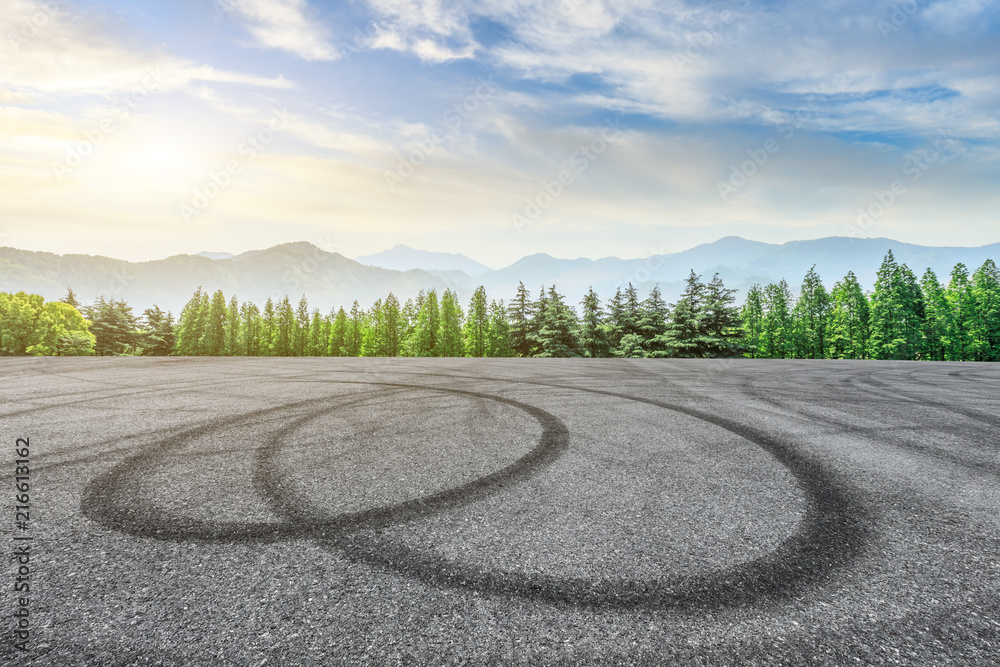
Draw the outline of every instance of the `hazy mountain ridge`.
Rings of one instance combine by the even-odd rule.
[[[470,276],[480,275],[492,271],[490,267],[471,259],[463,254],[447,253],[419,250],[403,245],[397,245],[392,248],[377,254],[357,257],[355,261],[366,265],[400,271],[416,269],[439,272],[460,271]]]
[[[973,271],[988,257],[1000,262],[1000,243],[976,248],[927,247],[881,239],[830,238],[771,245],[730,236],[680,252],[636,259],[559,259],[543,253],[527,256],[504,268],[474,276],[456,269],[425,268],[402,271],[369,266],[304,242],[289,243],[217,260],[198,255],[179,255],[147,262],[131,262],[104,257],[74,254],[62,255],[0,247],[0,291],[26,291],[41,294],[48,299],[60,299],[71,285],[82,303],[90,303],[98,296],[127,300],[138,312],[154,304],[177,314],[198,286],[262,305],[270,297],[278,300],[286,294],[295,301],[303,294],[324,313],[335,307],[349,308],[355,298],[365,307],[392,292],[402,301],[415,296],[420,289],[453,289],[465,303],[477,285],[484,284],[491,299],[510,301],[520,280],[535,296],[540,286],[553,284],[575,305],[591,285],[605,303],[619,286],[635,283],[643,297],[657,283],[669,302],[676,299],[691,268],[708,279],[717,270],[728,286],[738,289],[740,301],[750,285],[787,278],[794,291],[808,269],[814,264],[828,288],[853,270],[864,287],[871,290],[879,264],[889,249],[920,276],[930,266],[944,282],[956,262],[963,262]]]

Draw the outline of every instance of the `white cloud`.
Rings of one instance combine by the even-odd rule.
[[[222,9],[236,16],[241,20],[260,45],[269,48],[287,51],[309,61],[329,61],[339,57],[337,50],[331,45],[329,33],[315,18],[307,16],[307,4],[305,0],[218,0]]]
[[[221,70],[205,65],[199,65],[160,51],[136,52],[117,42],[86,18],[70,14],[64,5],[26,0],[8,0],[0,17],[0,33],[15,36],[8,45],[0,48],[0,90],[7,101],[29,98],[35,92],[59,94],[65,96],[123,94],[142,88],[160,91],[180,90],[193,81],[225,82],[276,88],[289,88],[292,83],[282,78],[268,78]],[[54,13],[46,9],[53,6],[59,8]]]

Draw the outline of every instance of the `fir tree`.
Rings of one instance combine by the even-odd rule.
[[[803,281],[799,297],[792,311],[794,334],[795,357],[810,359],[821,359],[826,357],[827,337],[827,330],[830,308],[829,296],[814,266],[807,273]]]
[[[510,325],[510,344],[514,354],[519,357],[531,356],[532,344],[529,338],[530,324],[533,314],[532,303],[530,293],[520,281],[516,296],[507,309]]]
[[[744,355],[751,358],[760,358],[766,355],[764,349],[764,293],[759,284],[755,284],[749,289],[746,300],[741,310],[741,319],[745,337],[746,350]]]
[[[831,308],[827,356],[831,358],[846,359],[867,359],[870,318],[870,307],[866,296],[853,272],[849,272],[841,282],[836,283],[830,294]]]
[[[582,309],[580,328],[580,344],[583,356],[593,358],[602,358],[610,356],[611,348],[609,339],[610,335],[609,327],[604,321],[604,312],[601,306],[598,296],[591,287],[581,303]]]
[[[480,286],[476,289],[470,302],[464,327],[465,351],[466,356],[473,357],[486,357],[488,350],[488,335],[490,318],[487,297],[484,287]]]

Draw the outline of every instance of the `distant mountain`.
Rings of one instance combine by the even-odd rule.
[[[636,259],[559,259],[546,254],[529,255],[504,268],[474,275],[458,268],[440,268],[439,258],[460,256],[410,251],[432,263],[405,271],[373,267],[305,243],[290,243],[216,260],[201,255],[179,255],[160,260],[136,263],[96,256],[63,255],[0,247],[0,291],[28,291],[59,300],[71,285],[81,302],[89,303],[99,296],[126,300],[138,313],[154,304],[177,314],[199,285],[211,293],[221,288],[226,296],[263,305],[267,298],[280,299],[286,294],[296,302],[305,293],[311,305],[326,313],[333,307],[349,307],[356,298],[364,308],[391,292],[404,302],[423,289],[453,289],[465,305],[478,285],[484,285],[490,298],[510,302],[520,281],[536,296],[541,285],[555,285],[571,304],[578,304],[589,287],[593,287],[605,304],[618,288],[633,282],[643,298],[658,283],[666,300],[674,302],[683,290],[685,278],[692,269],[707,280],[717,271],[728,286],[738,290],[737,299],[741,300],[751,285],[786,279],[795,292],[808,269],[814,265],[828,288],[852,270],[866,289],[871,289],[883,257],[891,248],[899,262],[907,264],[919,275],[931,267],[944,282],[955,264],[962,261],[973,271],[989,258],[1000,262],[1000,243],[976,248],[925,247],[882,239],[854,239],[838,237],[778,244],[759,243],[736,237],[728,237],[681,252]]]
[[[400,271],[415,269],[421,269],[429,271],[460,271],[470,276],[475,276],[486,273],[493,269],[461,254],[455,254],[417,250],[404,245],[397,245],[392,248],[377,254],[358,257],[355,260],[362,264]]]
[[[364,265],[335,253],[326,252],[308,243],[289,243],[224,259],[212,259],[196,255],[178,255],[160,260],[136,263],[90,255],[61,255],[0,247],[0,291],[24,291],[41,294],[47,299],[62,299],[70,285],[81,302],[90,303],[99,296],[126,300],[138,313],[154,304],[177,315],[199,286],[211,292],[222,289],[227,298],[236,295],[240,301],[251,301],[262,306],[268,298],[280,299],[286,294],[296,303],[302,294],[306,294],[311,307],[318,307],[325,314],[333,307],[349,307],[354,299],[366,306],[392,291],[401,301],[415,296],[420,289],[444,289],[452,284],[423,270],[393,271]]]
[[[203,251],[196,254],[200,256],[210,259],[229,259],[235,256],[231,253],[225,252],[215,252]]]

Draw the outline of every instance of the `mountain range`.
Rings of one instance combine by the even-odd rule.
[[[718,272],[728,287],[737,288],[739,301],[752,284],[787,279],[794,291],[813,264],[828,288],[852,270],[863,286],[870,290],[884,255],[891,249],[900,263],[906,263],[919,275],[931,267],[945,283],[955,263],[964,262],[972,272],[988,258],[1000,261],[1000,243],[974,248],[918,246],[885,239],[857,239],[837,237],[772,245],[731,236],[676,253],[633,259],[559,259],[546,254],[534,254],[495,271],[462,255],[425,252],[399,245],[381,254],[351,259],[304,242],[289,243],[235,255],[219,252],[175,256],[147,262],[131,262],[92,255],[46,253],[0,246],[0,292],[25,291],[59,300],[71,286],[81,302],[90,303],[99,296],[127,301],[138,312],[154,304],[177,314],[198,287],[262,305],[269,298],[308,296],[309,303],[327,313],[333,307],[349,307],[355,298],[365,307],[392,291],[402,302],[424,289],[453,289],[465,303],[478,285],[484,285],[490,298],[509,301],[522,281],[535,295],[541,286],[554,284],[570,303],[578,303],[591,285],[605,302],[618,288],[633,282],[643,298],[657,283],[668,301],[677,300],[690,269],[708,279]]]

